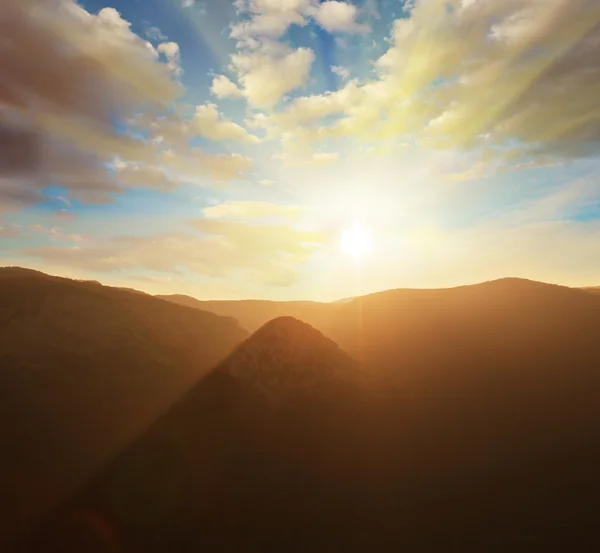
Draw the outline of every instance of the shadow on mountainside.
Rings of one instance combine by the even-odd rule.
[[[26,529],[36,518],[65,498],[137,435],[247,336],[235,320],[175,305],[145,294],[105,287],[98,284],[51,277],[38,272],[15,268],[1,268],[0,273],[0,415],[2,495],[0,502],[0,546],[18,531]]]

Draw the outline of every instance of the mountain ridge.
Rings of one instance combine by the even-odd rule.
[[[248,335],[235,319],[178,305],[144,294],[12,268],[0,270],[0,433],[3,437],[4,454],[0,460],[0,469],[6,481],[0,507],[0,545],[18,530],[23,529],[75,488],[215,365]]]
[[[82,553],[83,545],[107,539],[97,526],[79,515],[88,511],[104,523],[123,550],[190,553],[201,550],[290,551],[432,551],[447,552],[449,543],[466,552],[545,551],[563,552],[574,544],[592,552],[600,542],[597,530],[597,500],[600,484],[596,468],[600,458],[600,373],[592,361],[600,359],[600,348],[588,348],[592,364],[571,363],[578,341],[561,357],[553,342],[541,357],[519,361],[510,349],[527,343],[521,333],[533,328],[505,318],[504,296],[493,295],[471,319],[463,319],[470,341],[461,343],[460,324],[435,336],[402,335],[390,317],[389,336],[431,363],[422,380],[405,380],[403,386],[389,386],[385,397],[360,382],[337,377],[308,381],[274,382],[275,399],[256,368],[263,361],[269,375],[285,375],[290,357],[298,368],[322,367],[323,352],[339,351],[325,334],[290,316],[271,320],[241,344],[109,464],[53,517],[49,517],[19,553]],[[564,323],[580,322],[577,331],[600,324],[595,308],[586,313],[577,304]],[[444,324],[466,308],[454,297],[437,312]],[[537,326],[550,320],[545,292],[541,308],[532,315]],[[522,310],[519,300],[507,306],[507,314],[523,316],[536,305],[537,299]],[[395,373],[416,371],[409,358],[396,357]],[[338,366],[345,374],[357,365],[342,352]],[[511,335],[490,338],[486,333],[497,324]],[[373,321],[368,299],[365,311],[368,330]],[[231,358],[239,360],[241,371],[229,370]],[[368,333],[371,347],[385,345]],[[482,320],[492,315],[491,327],[482,326]],[[281,349],[283,357],[268,355]]]

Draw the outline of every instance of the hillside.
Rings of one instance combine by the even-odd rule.
[[[363,365],[366,373],[385,387],[398,389],[408,404],[435,398],[438,410],[453,413],[457,407],[477,413],[485,406],[491,421],[502,415],[506,405],[518,404],[529,413],[528,421],[514,429],[525,436],[550,416],[547,405],[552,405],[558,421],[562,416],[583,433],[591,431],[590,413],[600,382],[600,341],[597,336],[600,325],[600,296],[584,290],[514,278],[508,278],[479,284],[446,289],[392,290],[352,299],[344,303],[322,304],[321,316],[311,323]],[[542,431],[535,439],[551,442],[553,435]],[[574,406],[572,398],[580,398],[581,402]]]
[[[111,464],[75,499],[67,504],[58,518],[51,518],[36,539],[24,547],[23,551],[63,552],[80,551],[104,537],[76,513],[91,512],[116,533],[124,550],[181,551],[213,550],[235,544],[247,551],[255,551],[255,540],[247,534],[260,517],[263,524],[270,525],[269,518],[280,516],[272,510],[278,493],[287,493],[277,499],[277,511],[286,512],[293,508],[293,489],[283,489],[296,484],[288,476],[298,470],[310,478],[317,459],[323,464],[326,447],[314,431],[328,427],[330,444],[339,443],[338,422],[333,416],[343,408],[349,418],[359,411],[351,390],[359,389],[351,382],[357,371],[356,363],[319,332],[298,320],[282,318],[270,322],[240,346]],[[305,442],[303,436],[319,438],[318,443]]]
[[[305,301],[293,301],[283,302],[263,300],[213,300],[203,301],[186,295],[159,295],[160,298],[179,304],[211,312],[223,316],[233,317],[239,321],[242,327],[250,333],[255,332],[267,322],[278,317],[287,316],[293,317],[320,328],[327,319],[332,309],[333,304]]]
[[[370,366],[393,370],[394,366],[402,367],[402,372],[431,380],[429,372],[444,368],[451,370],[459,366],[485,366],[505,364],[544,369],[566,363],[589,367],[600,360],[600,345],[596,339],[596,329],[600,323],[600,298],[583,290],[519,279],[502,279],[476,285],[434,290],[392,290],[358,298],[340,307],[329,326],[322,329],[345,349],[358,358],[364,358]]]
[[[0,466],[4,489],[0,503],[0,542],[55,504],[93,473],[247,336],[235,320],[180,306],[141,293],[49,276],[39,272],[15,268],[0,268],[0,432],[3,444]]]
[[[19,553],[68,553],[111,550],[159,552],[229,551],[344,552],[389,551],[469,552],[596,551],[600,545],[597,520],[600,450],[600,390],[596,366],[582,367],[564,365],[561,378],[564,385],[574,378],[583,386],[557,392],[544,377],[544,367],[532,366],[528,372],[504,374],[492,365],[478,367],[489,376],[490,389],[482,389],[476,377],[466,392],[478,402],[465,402],[451,385],[445,394],[409,398],[400,389],[376,390],[353,378],[359,367],[322,334],[297,320],[285,318],[270,322],[236,350],[54,516],[47,519],[32,539],[23,543]],[[547,395],[543,412],[530,411],[531,399],[541,393]],[[286,390],[274,402],[271,389],[282,389]]]
[[[362,373],[355,361],[342,351],[337,344],[309,325],[292,317],[279,317],[268,322],[230,355],[217,369],[239,379],[250,383],[272,401],[283,401],[291,393],[313,391],[321,385],[326,385],[336,381],[358,381]]]
[[[596,342],[594,329],[600,324],[600,296],[587,290],[554,285],[514,278],[509,278],[473,285],[444,289],[396,289],[349,299],[342,302],[306,304],[299,302],[240,301],[204,302],[182,296],[177,301],[236,318],[252,333],[274,316],[291,316],[307,322],[327,335],[353,356],[374,371],[393,376],[431,380],[427,372],[457,366],[466,367],[492,363],[525,366],[545,366],[564,363],[567,359],[583,364],[600,362],[600,346]]]

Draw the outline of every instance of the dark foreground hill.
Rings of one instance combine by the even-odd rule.
[[[464,371],[441,358],[427,375],[444,375],[444,381],[426,387],[413,377],[411,385],[378,387],[365,374],[364,369],[317,331],[294,319],[282,318],[268,323],[236,350],[74,498],[22,545],[19,553],[130,552],[159,553],[226,552],[364,552],[411,551],[474,553],[597,551],[600,547],[598,520],[600,502],[600,364],[591,356],[588,363],[572,363],[565,357],[550,366],[497,364],[490,361]],[[584,317],[575,330],[593,332],[599,328],[596,307],[585,308],[569,291],[549,289],[542,313],[560,310],[571,324]],[[478,289],[461,309],[441,300],[449,318],[481,304],[501,322],[496,292],[506,299],[504,286],[524,286],[524,292],[534,293],[526,283],[502,283],[499,288]],[[514,320],[514,332],[507,335],[507,325],[501,326],[500,343],[513,352],[515,342],[528,342],[519,332],[529,329],[532,352],[550,329],[546,320],[538,319],[536,328]],[[488,325],[480,328],[466,314],[475,355],[495,342],[486,340]],[[535,307],[524,293],[522,311],[512,302],[506,311],[524,316]],[[577,353],[569,344],[562,342],[563,352]],[[588,354],[595,352],[589,340]]]
[[[2,491],[0,495],[0,546],[18,530],[25,528],[39,515],[62,500],[105,463],[246,337],[245,331],[232,319],[176,305],[145,294],[103,286],[93,282],[82,282],[48,276],[38,272],[15,268],[1,268],[0,273],[0,474]]]

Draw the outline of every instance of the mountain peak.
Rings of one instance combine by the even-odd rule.
[[[314,388],[337,379],[347,380],[356,375],[357,363],[340,349],[338,345],[308,324],[291,316],[282,316],[274,319],[266,323],[231,354],[216,370],[224,371],[237,378],[251,382],[271,399],[276,400],[293,391]]]
[[[328,340],[321,332],[305,322],[292,316],[279,316],[267,322],[255,332],[253,336],[257,338],[262,338],[274,335],[281,336],[286,336],[290,339],[299,339],[303,338],[322,339]]]

